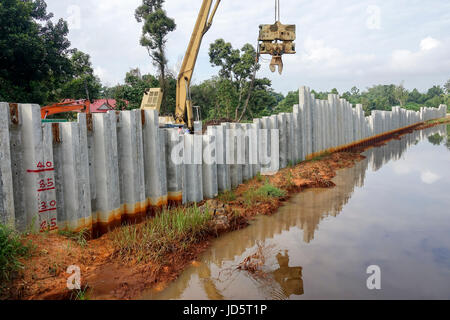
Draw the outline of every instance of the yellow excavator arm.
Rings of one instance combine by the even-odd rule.
[[[203,37],[210,28],[214,17],[221,0],[216,0],[213,10],[211,11],[213,0],[203,0],[203,2],[195,26],[177,79],[176,98],[176,103],[175,122],[178,124],[187,124],[187,126],[192,132],[194,121],[192,103],[190,92],[190,84]]]

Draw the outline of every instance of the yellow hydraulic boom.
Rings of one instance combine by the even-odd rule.
[[[216,0],[213,10],[211,11],[213,0],[203,0],[203,1],[187,50],[177,80],[176,101],[175,124],[187,124],[188,128],[192,131],[194,121],[192,103],[190,92],[190,84],[203,37],[210,28],[221,0]]]

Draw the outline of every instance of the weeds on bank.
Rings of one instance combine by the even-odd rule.
[[[0,223],[0,294],[3,289],[3,286],[13,278],[17,272],[18,272],[23,268],[23,264],[19,260],[19,258],[30,258],[34,247],[31,242],[24,244],[23,241],[22,236],[10,228]]]
[[[222,202],[228,202],[236,200],[236,194],[232,191],[226,191],[218,195],[218,200]]]
[[[294,180],[294,176],[290,170],[289,170],[285,173],[284,177],[286,181],[286,186],[287,188],[291,188],[295,186]]]
[[[261,173],[258,172],[256,176],[256,180],[259,182],[262,182],[263,180],[263,175],[262,177]]]
[[[87,246],[87,240],[89,239],[90,235],[90,234],[89,230],[85,229],[83,229],[83,230],[77,233],[66,231],[58,231],[58,234],[76,242],[79,246],[83,247],[83,248]]]
[[[449,118],[448,116],[443,118],[433,120],[429,120],[425,123],[428,124],[435,124],[448,123],[450,120],[450,116]]]
[[[262,186],[257,189],[252,189],[248,190],[243,194],[244,200],[247,206],[251,206],[258,202],[261,202],[269,200],[273,198],[280,198],[286,196],[286,192],[272,185],[266,181],[266,183]]]
[[[209,221],[211,220],[208,210],[201,210],[196,206],[185,208],[177,208],[163,211],[156,216],[138,225],[129,225],[116,230],[110,234],[114,247],[114,255],[121,258],[125,261],[132,262],[146,262],[153,261],[158,263],[162,263],[167,254],[186,250],[193,244],[198,242],[203,239],[210,231]]]

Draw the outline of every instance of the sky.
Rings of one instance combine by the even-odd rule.
[[[450,0],[370,0],[281,0],[281,23],[297,25],[296,54],[283,56],[284,70],[282,76],[269,70],[270,56],[263,56],[262,68],[256,76],[269,78],[275,91],[285,93],[306,86],[318,91],[329,91],[336,87],[341,93],[355,86],[363,90],[377,84],[399,84],[403,82],[406,88],[424,91],[434,85],[443,85],[450,77]],[[137,67],[144,73],[157,73],[144,47],[139,44],[142,25],[135,20],[134,11],[143,0],[46,0],[49,12],[54,12],[55,18],[63,18],[69,22],[69,39],[74,47],[90,55],[96,73],[105,85],[112,86],[123,82],[126,72]],[[232,44],[234,48],[241,48],[246,42],[256,46],[259,25],[274,23],[274,0],[222,0],[212,27],[204,37],[194,74],[193,83],[197,84],[218,73],[218,68],[210,65],[208,53],[209,44],[220,38]],[[166,0],[165,6],[168,16],[175,19],[178,28],[169,35],[167,45],[168,65],[171,70],[177,71],[185,53],[202,1],[198,0]]]

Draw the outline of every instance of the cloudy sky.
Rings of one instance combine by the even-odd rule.
[[[450,0],[382,0],[281,0],[281,23],[297,25],[296,55],[283,57],[285,68],[282,76],[269,71],[268,62],[264,62],[258,76],[271,78],[275,91],[286,93],[303,85],[324,91],[336,88],[341,92],[348,90],[355,85],[362,89],[377,84],[404,83],[408,89],[417,88],[422,91],[436,84],[443,85],[450,77]],[[107,86],[123,82],[124,75],[131,68],[139,67],[143,73],[155,71],[145,49],[139,45],[141,26],[134,18],[134,10],[143,0],[46,0],[49,11],[69,21],[70,31],[69,38],[73,46],[91,55],[96,73]],[[256,44],[259,24],[274,23],[274,0],[222,0],[213,26],[205,37],[199,56],[193,83],[198,83],[216,74],[218,70],[209,64],[208,44],[221,37],[238,48],[247,43]],[[175,19],[178,28],[169,37],[167,48],[170,69],[177,70],[185,52],[202,0],[166,0],[166,9],[169,16]]]

